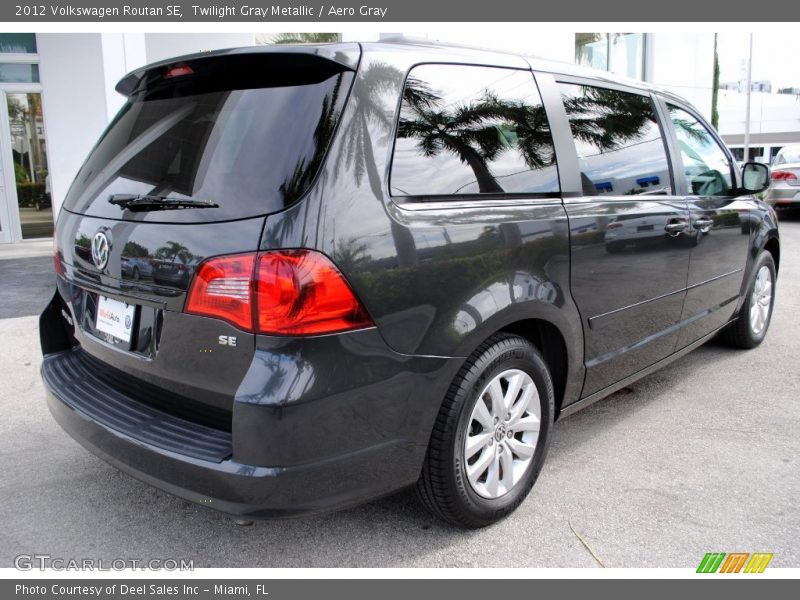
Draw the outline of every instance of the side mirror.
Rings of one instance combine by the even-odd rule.
[[[756,194],[765,190],[769,187],[770,179],[770,171],[768,166],[759,162],[748,162],[743,165],[742,172],[742,187],[740,190],[740,195],[751,194]]]

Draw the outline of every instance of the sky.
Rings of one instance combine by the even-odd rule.
[[[800,61],[797,60],[796,45],[784,36],[765,33],[753,33],[753,60],[752,77],[753,81],[768,80],[772,82],[773,92],[782,87],[800,87]],[[721,83],[737,81],[746,76],[741,66],[746,63],[749,47],[749,35],[745,33],[719,33],[718,38],[718,52],[720,64],[720,79]]]

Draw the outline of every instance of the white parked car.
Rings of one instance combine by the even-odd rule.
[[[765,197],[766,202],[778,209],[800,207],[800,144],[792,144],[782,148],[773,160],[771,175],[771,182]]]

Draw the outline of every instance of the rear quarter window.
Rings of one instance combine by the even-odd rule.
[[[454,196],[484,194],[550,194],[559,190],[555,156],[550,129],[536,84],[530,71],[460,65],[427,64],[415,67],[409,72],[404,89],[393,156],[390,183],[392,196]]]

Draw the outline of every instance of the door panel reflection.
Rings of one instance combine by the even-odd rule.
[[[566,202],[569,216],[572,253],[571,291],[584,321],[587,374],[584,395],[594,392],[663,358],[674,350],[677,338],[677,327],[684,300],[689,257],[693,239],[684,232],[689,229],[686,204],[677,199],[666,201],[626,201],[619,199],[594,199]]]

